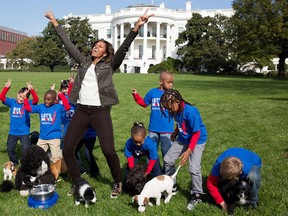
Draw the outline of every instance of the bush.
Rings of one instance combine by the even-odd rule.
[[[177,73],[181,70],[182,66],[182,61],[178,59],[174,59],[170,57],[168,57],[167,60],[163,61],[160,63],[152,66],[148,68],[148,73],[161,73],[163,71],[167,70],[173,73]]]

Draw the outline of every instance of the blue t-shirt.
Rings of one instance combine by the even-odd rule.
[[[63,137],[65,136],[67,129],[70,123],[75,111],[76,107],[76,105],[70,101],[68,95],[66,94],[65,96],[67,100],[68,100],[70,105],[70,109],[63,113],[62,114],[62,118],[61,122],[63,126],[63,130],[62,133]],[[63,104],[61,99],[60,101],[59,99],[59,104]]]
[[[24,103],[20,104],[18,103],[16,99],[12,98],[6,98],[6,100],[3,104],[9,107],[10,107],[10,125],[9,134],[12,135],[18,135],[16,136],[24,135],[28,135],[30,132],[30,114],[24,107]],[[32,105],[32,100],[29,100],[29,104]]]
[[[41,104],[32,106],[32,113],[37,113],[39,114],[40,122],[40,133],[39,138],[43,140],[57,139],[61,139],[62,135],[61,126],[61,120],[62,114],[66,112],[64,106],[60,104],[53,104],[52,106],[48,107],[47,108],[44,104]]]
[[[84,137],[83,138],[85,139],[93,137],[96,137],[96,132],[92,126],[90,125],[86,131]]]
[[[164,116],[168,116],[168,111],[166,110],[163,112],[167,115],[163,116],[160,109],[160,99],[164,92],[165,91],[158,88],[153,88],[145,95],[144,100],[144,101],[147,106],[151,105],[150,119],[149,124],[148,130],[152,132],[161,133],[173,133],[174,129],[174,122],[171,118],[169,122],[169,118]]]
[[[221,154],[217,159],[212,169],[211,174],[214,176],[220,176],[220,165],[223,160],[228,157],[232,156],[237,158],[241,160],[243,164],[242,174],[238,177],[243,178],[244,178],[248,175],[250,170],[253,165],[256,165],[260,167],[262,166],[262,162],[260,157],[255,153],[249,150],[242,148],[229,148]]]
[[[132,156],[139,157],[143,155],[147,156],[150,160],[154,160],[158,159],[157,145],[155,141],[153,141],[150,137],[146,136],[146,137],[143,144],[140,146],[138,146],[134,143],[132,138],[129,138],[126,142],[124,152],[124,153],[127,159],[128,158]]]
[[[200,131],[200,136],[198,141],[197,144],[202,144],[206,143],[207,139],[207,133],[206,128],[203,122],[202,121],[200,114],[197,108],[194,106],[188,104],[184,104],[183,110],[180,112],[174,115],[174,118],[177,123],[177,126],[179,130],[177,140],[178,141],[185,144],[189,145],[190,142],[192,137],[192,133],[194,133],[198,131]]]

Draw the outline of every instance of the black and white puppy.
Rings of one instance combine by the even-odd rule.
[[[125,190],[133,196],[133,195],[140,194],[146,182],[150,180],[150,178],[149,177],[145,177],[144,175],[147,168],[147,164],[145,163],[139,162],[131,169],[127,175],[125,183]]]
[[[75,205],[78,206],[82,200],[83,201],[85,202],[85,207],[88,208],[88,204],[91,203],[95,203],[97,199],[96,200],[96,195],[95,191],[89,184],[85,179],[82,178],[78,180],[75,185],[75,189],[74,193],[75,199]]]
[[[4,180],[0,185],[0,192],[6,192],[4,193],[10,192],[13,188],[14,190],[14,183],[13,185],[12,181],[8,180]]]
[[[236,205],[244,205],[247,209],[249,205],[250,204],[249,199],[251,195],[251,186],[247,182],[242,180],[235,179],[233,180],[222,180],[219,184],[218,188],[221,195],[227,205],[227,210],[229,215],[233,215],[234,214],[234,210]]]

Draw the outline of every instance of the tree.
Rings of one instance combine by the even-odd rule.
[[[149,67],[148,72],[149,73],[160,73],[167,70],[173,73],[177,73],[182,67],[182,61],[178,59],[174,59],[170,57],[169,57],[164,61],[163,61],[160,63]]]
[[[217,72],[221,70],[226,61],[229,57],[229,52],[228,47],[226,41],[225,30],[225,26],[228,19],[226,16],[217,15],[214,17],[203,17],[199,14],[193,13],[191,19],[187,22],[186,26],[186,30],[180,33],[179,37],[176,41],[176,45],[180,47],[179,48],[177,53],[182,59],[185,68],[193,71],[197,71],[204,67],[210,72]]]
[[[27,65],[29,65],[29,60],[30,62],[33,58],[34,52],[32,47],[36,40],[37,39],[33,37],[31,38],[27,38],[22,40],[18,42],[16,48],[14,49],[10,52],[6,54],[6,58],[13,62],[13,63],[17,64],[22,68]]]
[[[54,72],[54,69],[56,65],[67,65],[68,63],[66,58],[66,54],[63,48],[64,47],[59,47],[59,44],[53,38],[37,37],[37,40],[33,47],[35,54],[33,59],[35,64],[33,65],[37,66],[44,65],[49,67],[51,72]]]
[[[284,77],[285,67],[285,60],[288,56],[288,2],[285,0],[263,0],[259,1],[253,0],[234,0],[232,5],[235,12],[231,19],[232,27],[231,33],[232,43],[234,47],[234,50],[238,58],[242,61],[251,61],[256,62],[260,65],[266,64],[268,62],[274,57],[279,57],[278,77]]]

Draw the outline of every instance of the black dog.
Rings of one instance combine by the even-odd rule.
[[[4,193],[10,192],[13,188],[14,190],[14,184],[9,180],[5,180],[1,183],[3,184],[0,184],[0,192],[6,192]]]
[[[229,216],[234,214],[234,210],[236,205],[244,205],[247,209],[249,205],[250,204],[249,199],[251,195],[251,186],[246,181],[234,179],[235,180],[223,180],[218,184],[219,191],[222,197],[226,203],[227,204],[228,212]]]
[[[131,169],[127,175],[125,183],[125,187],[126,191],[132,195],[140,194],[145,184],[149,179],[149,177],[144,177],[145,172],[147,168],[147,164],[145,163],[139,162]]]
[[[20,160],[21,164],[16,174],[15,181],[15,188],[20,191],[20,196],[26,196],[29,194],[29,190],[35,185],[42,184],[55,184],[55,178],[50,169],[50,160],[47,153],[40,147],[36,145],[32,145],[24,151]]]

